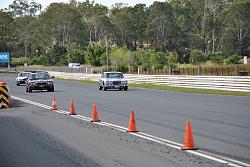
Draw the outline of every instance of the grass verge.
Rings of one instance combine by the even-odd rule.
[[[130,82],[129,87],[136,88],[154,89],[157,90],[165,90],[181,92],[193,93],[206,94],[222,95],[233,96],[250,96],[250,92],[245,92],[227,91],[219,90],[203,89],[187,88],[175,87],[164,85],[157,85],[145,83],[146,84],[135,84],[131,83]],[[97,82],[96,81],[86,80],[76,80],[70,79],[54,78],[57,80],[65,80],[70,81],[87,84],[97,84]]]

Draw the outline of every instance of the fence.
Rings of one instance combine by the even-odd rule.
[[[138,84],[143,83],[149,83],[161,85],[166,85],[178,87],[194,88],[211,89],[224,90],[231,91],[235,91],[250,92],[250,76],[190,76],[182,75],[184,76],[177,75],[179,76],[171,75],[140,75],[126,74],[124,77],[128,79],[129,83],[134,83]],[[50,71],[50,74],[55,76],[56,77],[68,79],[85,80],[89,80],[98,81],[100,74],[93,74],[73,73],[69,73]]]
[[[157,68],[149,68],[145,70],[143,70],[143,68],[136,69],[132,68],[133,67],[128,68],[128,73],[131,74],[135,74],[152,75],[195,75],[221,76],[237,76],[242,74],[246,75],[250,74],[250,64],[246,65],[240,64],[242,65],[234,65],[218,66],[204,67],[200,66],[194,67],[171,68],[155,69]]]
[[[137,68],[129,67],[124,73],[131,74],[154,75],[192,75],[213,76],[231,76],[246,75],[250,74],[250,64],[246,65],[240,64],[242,65],[231,65],[214,67],[200,67],[202,66],[183,68],[165,68],[161,69],[151,68],[144,69],[143,67]],[[64,66],[62,67],[55,66],[47,67],[39,66],[35,67],[33,66],[29,66],[27,67],[16,67],[17,71],[32,70],[38,70],[55,71],[59,72],[76,73],[94,74],[101,73],[107,69],[100,67],[86,67],[77,69],[69,68]],[[121,70],[114,67],[110,67],[111,72],[112,71],[119,71]]]

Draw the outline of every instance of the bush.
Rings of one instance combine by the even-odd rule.
[[[87,64],[94,66],[99,66],[103,65],[104,61],[102,60],[105,60],[106,56],[105,51],[106,53],[106,47],[103,45],[92,43],[88,45],[85,49],[84,55],[82,56],[85,56],[85,60]]]
[[[239,54],[234,54],[230,56],[229,55],[227,62],[227,64],[239,64],[240,62],[241,56],[237,55]]]
[[[202,62],[205,62],[208,58],[208,56],[201,51],[200,51],[196,49],[195,49],[191,51],[189,60],[191,64],[198,64]]]
[[[128,71],[128,68],[126,64],[121,64],[116,67],[118,67],[118,71],[125,73]]]
[[[168,62],[168,64],[176,64],[178,60],[178,56],[179,58],[178,53],[174,52],[169,52],[167,60]]]
[[[26,57],[21,57],[17,58],[12,58],[11,62],[18,65],[24,65],[24,63],[26,63],[30,61],[30,58]]]
[[[218,54],[211,56],[211,62],[215,64],[223,64],[224,62],[224,56],[221,54]]]

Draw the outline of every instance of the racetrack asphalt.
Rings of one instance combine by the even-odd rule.
[[[66,81],[55,81],[55,92],[43,92],[39,91],[32,93],[26,93],[24,87],[17,87],[15,84],[15,79],[14,75],[0,74],[0,80],[7,82],[10,88],[10,92],[15,96],[24,98],[44,104],[50,105],[52,95],[56,96],[57,103],[58,107],[65,110],[69,110],[69,103],[70,99],[74,99],[76,111],[78,113],[90,117],[92,103],[96,103],[101,119],[107,122],[122,126],[127,127],[130,111],[135,111],[136,123],[139,130],[156,136],[172,140],[183,144],[184,136],[185,123],[188,118],[191,122],[196,143],[199,149],[236,159],[248,163],[250,162],[250,120],[250,97],[234,97],[228,96],[206,95],[187,93],[129,88],[128,92],[120,91],[98,91],[97,86],[95,85],[82,84]],[[169,166],[176,166],[170,163]]]

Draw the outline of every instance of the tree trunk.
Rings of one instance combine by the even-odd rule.
[[[215,12],[213,12],[213,30],[212,43],[213,47],[212,45],[212,54],[216,53],[215,52]]]
[[[207,11],[207,3],[208,5],[207,0],[205,0],[205,4],[203,10],[204,8],[204,11],[202,21],[202,29],[203,43],[203,50],[206,54],[207,50],[206,47],[207,49],[206,43],[207,45],[206,39],[207,41],[206,36],[206,25]]]

